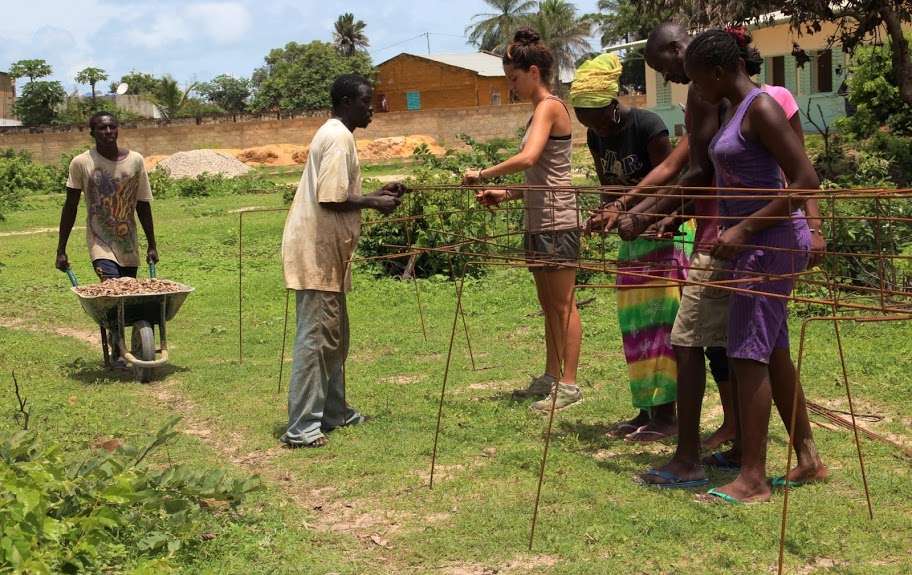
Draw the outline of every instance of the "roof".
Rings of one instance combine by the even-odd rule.
[[[469,70],[475,72],[479,75],[485,77],[504,77],[503,65],[501,57],[484,52],[477,52],[475,53],[437,54],[413,54],[403,53],[381,63],[380,66],[391,60],[404,54],[415,57],[433,61],[452,66]]]

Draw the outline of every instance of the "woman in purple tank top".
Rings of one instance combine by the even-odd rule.
[[[815,448],[803,394],[790,357],[787,320],[787,299],[794,286],[794,279],[782,277],[805,271],[811,240],[805,217],[783,192],[783,172],[794,189],[817,189],[820,183],[799,139],[793,132],[781,107],[752,83],[745,70],[736,38],[723,30],[711,30],[697,36],[686,49],[685,69],[700,96],[711,104],[727,98],[731,104],[725,123],[709,146],[720,193],[720,214],[724,228],[711,250],[711,256],[732,262],[738,290],[730,295],[728,350],[736,377],[743,448],[740,474],[732,483],[709,491],[703,500],[736,503],[770,500],[770,488],[766,475],[766,451],[771,403],[773,399],[788,429],[794,408],[797,414],[794,432],[798,466],[773,481],[774,486],[790,481],[793,485],[826,479],[827,472]],[[796,385],[798,402],[795,406]]]

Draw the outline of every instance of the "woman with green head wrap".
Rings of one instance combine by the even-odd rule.
[[[672,280],[684,279],[685,257],[682,242],[643,238],[637,238],[632,241],[623,241],[620,246],[617,280],[618,312],[634,407],[639,409],[638,416],[619,424],[609,431],[610,436],[640,442],[655,441],[677,433],[675,410],[677,369],[670,334],[680,301],[678,288]],[[588,128],[587,141],[601,185],[611,187],[602,195],[602,206],[586,223],[586,229],[599,229],[603,213],[612,212],[613,217],[627,209],[619,200],[627,188],[635,185],[672,152],[665,122],[651,112],[630,107],[619,102],[619,81],[622,71],[621,63],[615,54],[603,54],[582,64],[576,72],[570,96],[578,120]]]

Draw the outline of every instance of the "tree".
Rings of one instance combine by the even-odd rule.
[[[351,57],[343,57],[332,43],[314,41],[307,44],[289,43],[283,48],[272,49],[265,59],[265,65],[254,71],[251,81],[256,93],[252,105],[254,111],[279,110],[285,111],[326,108],[330,106],[329,90],[333,80],[340,74],[355,73],[370,77],[373,71],[370,58],[365,52],[357,52]]]
[[[83,84],[90,84],[92,95],[93,109],[96,105],[96,94],[95,85],[108,79],[107,73],[101,69],[92,67],[88,67],[78,72],[75,78],[76,82]]]
[[[637,4],[634,0],[600,0],[597,4],[598,13],[586,15],[599,31],[601,47],[605,48],[614,45],[646,39],[650,31],[657,25],[678,16],[677,12],[667,8],[646,14],[638,13]],[[622,58],[624,67],[620,82],[623,89],[638,93],[645,92],[645,65],[642,48],[624,51]]]
[[[890,55],[892,51],[891,41],[881,46],[866,46],[858,49],[852,67],[852,74],[847,78],[848,90],[847,99],[856,107],[853,115],[840,119],[840,128],[861,137],[869,136],[886,126],[893,135],[912,134],[912,107],[905,104],[900,98],[898,86],[892,80],[894,76]],[[907,34],[906,39],[912,39],[912,35]]]
[[[591,51],[589,40],[592,25],[590,20],[584,17],[577,17],[577,9],[575,5],[564,0],[543,0],[539,5],[539,11],[528,19],[528,24],[540,34],[543,43],[551,50],[555,60],[556,94],[562,95],[562,84],[560,80],[560,70],[574,70],[578,57]]]
[[[778,11],[789,16],[791,28],[800,33],[814,34],[820,32],[824,22],[834,22],[838,30],[827,40],[832,43],[839,42],[847,51],[852,52],[860,45],[870,42],[871,38],[879,39],[882,26],[891,40],[891,56],[894,78],[901,100],[912,107],[912,63],[909,40],[904,36],[902,26],[912,22],[912,0],[843,0],[839,2],[830,2],[819,0],[731,0],[721,3],[714,0],[641,0],[638,5],[641,14],[649,14],[657,9],[686,11],[689,25],[696,27],[743,22],[771,23],[773,12]]]
[[[10,67],[9,74],[14,80],[23,77],[28,77],[31,83],[36,79],[48,76],[52,74],[52,68],[45,60],[39,59],[28,59],[15,62]]]
[[[66,100],[66,93],[59,81],[39,81],[35,79],[50,76],[53,72],[52,68],[46,61],[39,59],[29,59],[15,62],[10,67],[9,75],[15,79],[28,76],[29,81],[22,89],[13,104],[13,112],[24,125],[31,126],[51,124],[57,116],[57,108]]]
[[[335,46],[344,56],[349,57],[353,56],[356,52],[364,50],[369,44],[367,36],[363,32],[367,25],[361,20],[355,21],[353,13],[345,13],[338,18],[334,25],[333,37]]]
[[[223,74],[214,78],[209,82],[200,83],[196,88],[196,92],[223,110],[230,113],[241,113],[246,111],[251,95],[251,84],[249,79],[242,77],[235,77]]]
[[[466,27],[465,31],[468,35],[468,43],[477,47],[481,50],[501,55],[505,52],[507,46],[511,41],[516,29],[522,26],[532,14],[537,2],[533,0],[485,0],[486,4],[497,11],[492,13],[483,13],[475,14],[471,19],[476,22]]]
[[[166,120],[170,120],[179,116],[182,109],[188,102],[188,94],[198,85],[195,83],[190,84],[186,89],[182,91],[179,86],[178,81],[169,75],[164,75],[159,81],[159,85],[154,94],[149,98],[155,105]]]
[[[13,105],[13,112],[22,123],[27,126],[48,125],[54,122],[58,114],[57,109],[66,99],[66,93],[59,81],[39,81],[30,82],[24,86]]]
[[[126,94],[151,96],[155,94],[159,87],[160,80],[151,74],[138,72],[134,70],[127,74],[122,76],[120,80],[110,85],[110,92],[116,92],[117,87],[122,83],[126,83],[128,87]]]

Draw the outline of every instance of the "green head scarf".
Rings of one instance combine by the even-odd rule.
[[[576,108],[601,108],[607,106],[619,96],[619,79],[623,70],[620,60],[615,53],[607,53],[585,62],[576,70],[570,94],[571,104]]]

